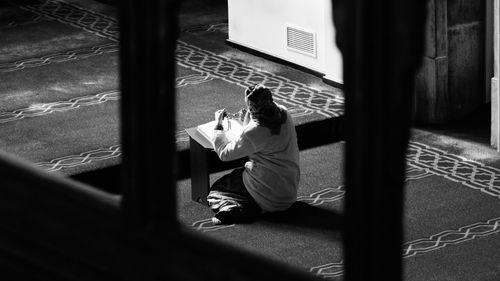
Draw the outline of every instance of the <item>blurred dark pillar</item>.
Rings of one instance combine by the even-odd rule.
[[[356,0],[333,0],[333,11],[337,34],[336,42],[343,54],[344,62],[344,82],[346,102],[346,182],[347,190],[345,208],[345,280],[402,280],[403,207],[404,192],[405,157],[411,121],[411,111],[413,98],[414,76],[423,54],[424,38],[424,25],[426,0],[388,0],[378,1]]]
[[[119,4],[121,79],[121,111],[123,154],[123,201],[126,223],[131,231],[158,230],[167,226],[171,228],[176,226],[175,165],[175,65],[175,50],[177,34],[177,21],[178,3],[174,0],[149,0],[145,1],[129,0],[120,0]]]

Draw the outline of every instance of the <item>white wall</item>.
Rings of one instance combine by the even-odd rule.
[[[279,58],[325,74],[325,78],[342,84],[342,62],[340,53],[334,42],[334,32],[331,14],[331,0],[316,0],[312,1],[296,0],[254,0],[250,1],[240,0],[228,0],[229,41]],[[287,24],[302,29],[316,33],[317,56],[313,57],[289,50],[286,41],[286,28]]]
[[[335,28],[333,24],[332,9],[332,0],[325,0],[325,25],[326,39],[325,46],[326,52],[325,63],[324,78],[335,82],[343,84],[342,67],[343,63],[342,59],[342,55],[339,49],[337,48],[335,40]]]

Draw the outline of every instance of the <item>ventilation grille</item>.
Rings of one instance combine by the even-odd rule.
[[[293,27],[287,26],[287,45],[288,49],[307,55],[314,57],[316,57],[316,39],[315,33],[310,32]]]

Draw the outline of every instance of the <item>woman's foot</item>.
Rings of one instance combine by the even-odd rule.
[[[215,217],[212,217],[212,223],[216,225],[218,225],[222,224],[222,221]]]

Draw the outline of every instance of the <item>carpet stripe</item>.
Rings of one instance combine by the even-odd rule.
[[[451,230],[447,230],[431,236],[427,238],[415,240],[404,244],[403,255],[404,258],[416,256],[418,254],[425,253],[443,248],[450,245],[458,244],[475,239],[475,238],[482,237],[498,233],[500,232],[500,218],[495,218],[490,220],[477,223],[462,227],[458,229]]]
[[[107,148],[103,148],[90,151],[86,152],[76,155],[71,155],[59,158],[57,158],[47,162],[40,162],[36,164],[36,165],[49,172],[59,171],[63,169],[71,168],[85,164],[88,164],[92,162],[105,160],[115,158],[121,155],[121,145],[115,145]]]
[[[120,157],[122,153],[121,149],[121,145],[114,145],[107,148],[101,148],[81,153],[77,155],[73,155],[65,156],[47,161],[34,163],[35,165],[49,172],[60,171],[64,169],[73,168],[84,165],[89,165],[99,161],[107,160],[116,158]],[[176,143],[182,141],[189,138],[188,134],[184,130],[176,133],[175,135]]]
[[[39,117],[42,116],[57,112],[62,112],[72,110],[83,107],[101,104],[110,101],[115,101],[119,99],[119,91],[115,90],[101,93],[94,95],[90,95],[74,98],[68,100],[49,103],[45,103],[35,104],[29,107],[15,110],[10,112],[0,112],[0,124],[6,123],[27,118]]]
[[[310,114],[317,113],[327,117],[336,117],[343,114],[344,99],[341,95],[326,91],[320,91],[310,87],[305,84],[293,81],[285,77],[280,76],[213,53],[178,40],[176,55],[177,63],[182,66],[191,69],[206,72],[227,82],[240,86],[244,88],[253,85],[257,83],[261,83],[274,90],[274,98],[279,102],[289,104],[292,108],[296,107],[304,109],[308,109]]]
[[[13,62],[0,63],[0,72],[11,72],[29,68],[44,66],[55,63],[60,63],[79,60],[104,54],[114,53],[119,51],[119,46],[115,43],[108,43],[95,46],[83,48],[76,49],[40,57],[30,58]]]
[[[404,244],[402,257],[405,258],[413,257],[417,255],[441,249],[450,245],[454,245],[473,240],[473,239],[499,233],[500,231],[500,218],[495,218],[490,220],[476,223],[456,229],[444,231],[426,238],[415,240]],[[310,268],[310,272],[320,277],[327,278],[336,278],[344,274],[343,261],[335,263],[329,263]]]
[[[212,218],[206,218],[208,219],[204,219],[196,221],[191,225],[195,230],[203,232],[211,232],[227,228],[233,227],[236,225],[234,224],[220,225],[216,225],[212,223]]]
[[[406,158],[408,162],[429,172],[435,175],[444,177],[449,180],[456,182],[494,197],[500,199],[500,169],[484,165],[484,164],[467,159],[463,157],[447,153],[443,151],[418,142],[410,142]]]
[[[345,189],[343,185],[337,187],[331,188],[326,188],[322,190],[303,196],[298,196],[297,201],[303,202],[313,206],[318,206],[326,203],[330,203],[339,200],[343,198],[345,194]]]
[[[341,199],[345,196],[345,185],[341,185],[333,188],[326,188],[308,195],[302,196],[298,196],[296,200],[307,203],[314,206],[318,206],[323,204],[328,203],[334,202]],[[421,179],[432,175],[433,174],[427,171],[427,170],[416,167],[408,166],[406,172],[405,181]]]
[[[309,272],[319,277],[325,278],[326,279],[330,278],[334,278],[342,276],[344,272],[343,259],[342,261],[333,263],[328,263],[323,265],[315,266],[310,268]]]

